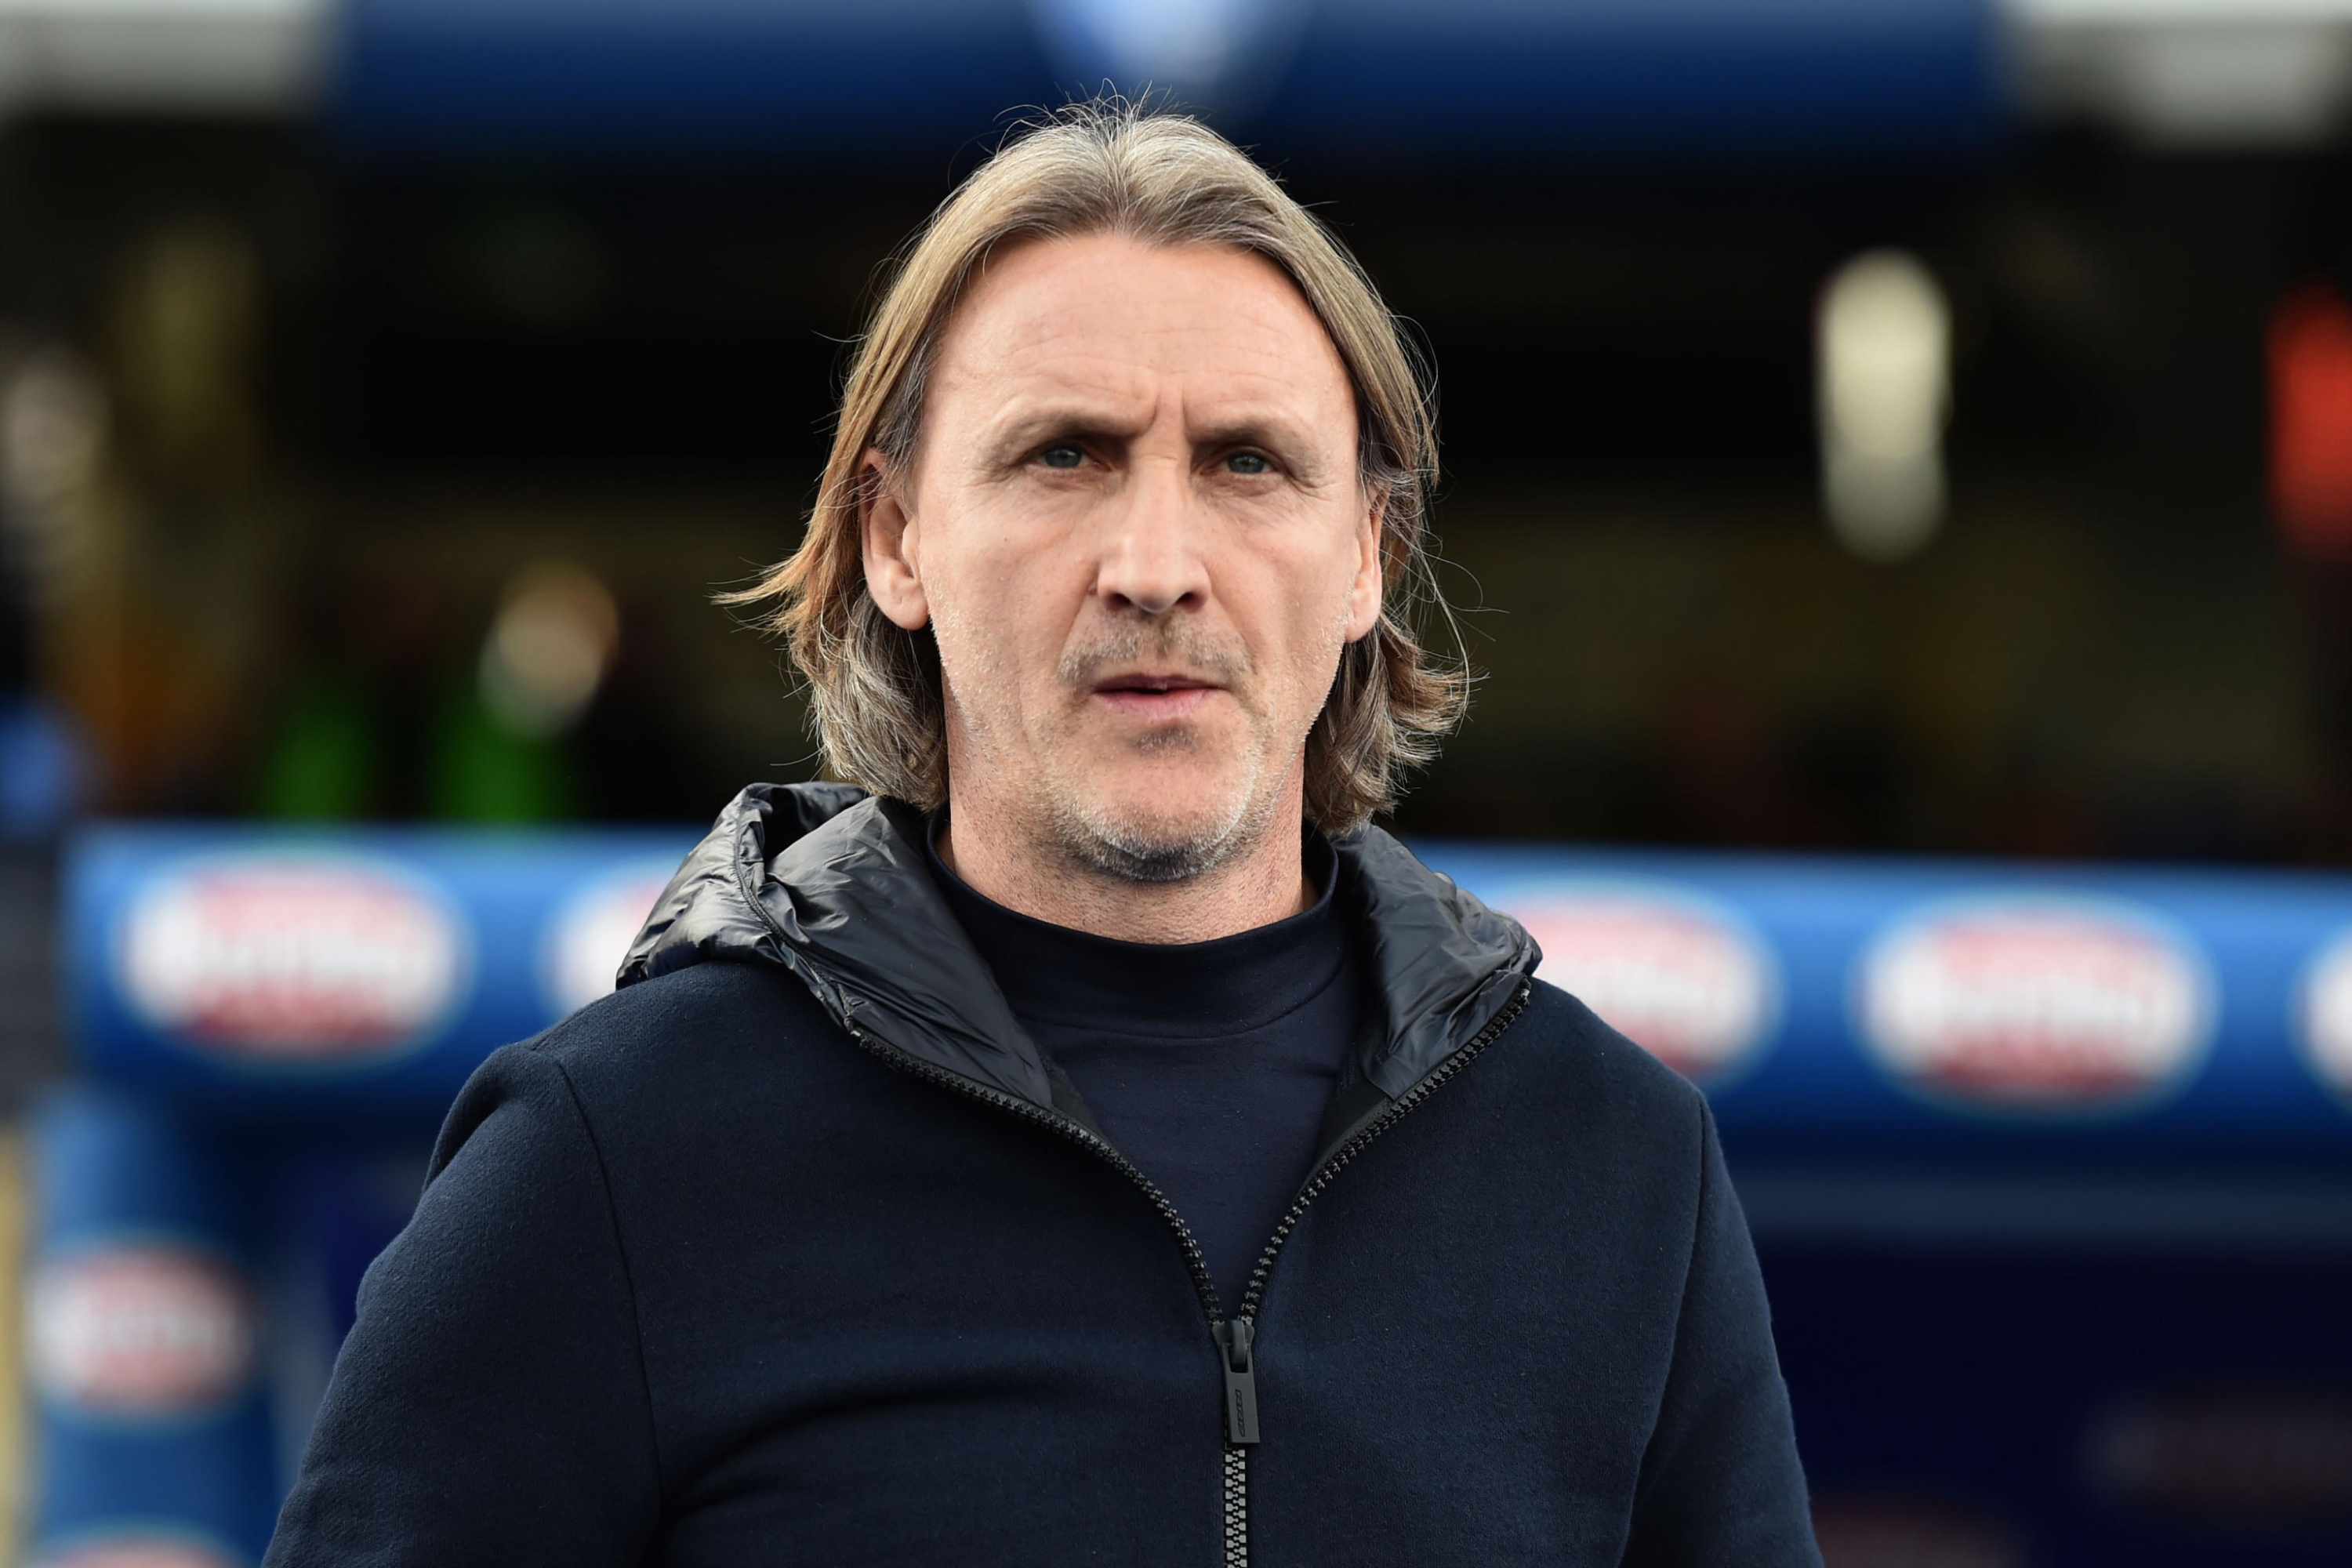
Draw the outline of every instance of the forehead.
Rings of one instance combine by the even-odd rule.
[[[935,387],[978,386],[994,399],[1072,394],[1111,401],[1158,400],[1174,381],[1185,400],[1270,402],[1307,418],[1337,417],[1352,427],[1352,395],[1343,363],[1328,334],[1294,282],[1276,264],[1250,251],[1220,245],[1155,246],[1115,234],[1031,241],[993,255],[961,300],[940,341],[933,368]]]

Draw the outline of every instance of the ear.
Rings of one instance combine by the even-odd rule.
[[[906,509],[883,453],[869,447],[861,459],[858,473],[858,506],[862,555],[868,592],[887,617],[904,630],[916,631],[929,623],[929,605],[920,578],[916,548],[919,538],[914,518]]]
[[[1382,606],[1384,585],[1381,545],[1388,497],[1384,490],[1373,498],[1357,529],[1358,564],[1350,598],[1344,640],[1353,642],[1370,634],[1379,623]]]

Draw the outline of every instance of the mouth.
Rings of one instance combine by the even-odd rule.
[[[1178,720],[1192,714],[1223,687],[1197,677],[1171,673],[1128,672],[1102,678],[1090,688],[1092,696],[1118,711],[1135,718],[1160,721]]]

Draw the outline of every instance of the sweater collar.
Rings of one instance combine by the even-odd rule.
[[[1320,835],[1307,836],[1306,853],[1309,879],[1320,893],[1308,909],[1283,920],[1213,941],[1153,944],[1116,940],[1034,919],[995,902],[970,887],[937,853],[942,816],[936,813],[925,834],[928,868],[961,926],[989,965],[1012,1009],[1022,1019],[1080,1023],[1110,1018],[1132,1020],[1134,1033],[1164,1037],[1220,1037],[1260,1027],[1304,1005],[1328,986],[1346,959],[1347,931],[1336,901],[1338,859]]]

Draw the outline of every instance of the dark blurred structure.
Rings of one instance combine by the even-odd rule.
[[[2324,79],[2342,29],[2217,6],[2164,32],[2121,5],[2050,0],[2015,18],[1972,5],[1746,7],[1683,2],[1689,48],[1619,6],[1547,30],[1516,13],[1323,6],[1267,42],[1290,74],[1195,83],[1342,232],[1424,336],[1444,378],[1444,546],[1488,683],[1475,720],[1403,810],[1408,828],[1668,842],[2334,862],[2351,842],[2342,536],[2274,504],[2268,460],[2331,450],[2325,342],[2288,369],[2284,334],[2347,289],[2352,181]],[[117,73],[56,66],[0,141],[0,287],[26,669],[90,746],[97,801],[140,813],[699,818],[744,778],[807,770],[811,752],[772,655],[706,599],[789,547],[824,443],[831,390],[878,262],[996,134],[996,111],[1074,80],[1044,26],[1015,7],[909,7],[898,52],[870,53],[889,18],[833,24],[700,2],[657,24],[624,7],[446,6],[372,0],[337,19],[281,0],[277,63],[214,91],[278,111],[197,114]],[[1922,270],[1948,318],[1949,408],[1933,537],[1873,560],[1824,526],[1816,317],[1841,266],[1891,247]],[[620,626],[584,707],[540,733],[477,712],[483,639],[517,573],[568,563],[604,583]],[[2273,439],[2273,384],[2302,393]]]
[[[832,394],[881,260],[1003,132],[1007,110],[1109,81],[1165,89],[1253,145],[1355,248],[1440,371],[1444,570],[1486,678],[1472,720],[1398,814],[1426,837],[2018,857],[2048,868],[2116,858],[2338,868],[2352,843],[2352,0],[877,0],[856,6],[734,0],[10,0],[0,7],[0,912],[13,964],[44,963],[51,834],[70,814],[476,823],[701,822],[744,781],[809,774],[814,751],[774,650],[709,601],[791,547],[828,437]],[[2352,1197],[2324,1158],[2282,1175],[2239,1150],[2221,1174],[2019,1158],[2000,1191],[1746,1165],[1834,1568],[2012,1568],[2122,1547],[2140,1562],[2327,1562],[2352,1531],[2352,1394],[2342,1357],[2312,1353],[2345,1287]],[[46,1070],[56,1046],[45,1003],[0,1010],[0,1098]]]

